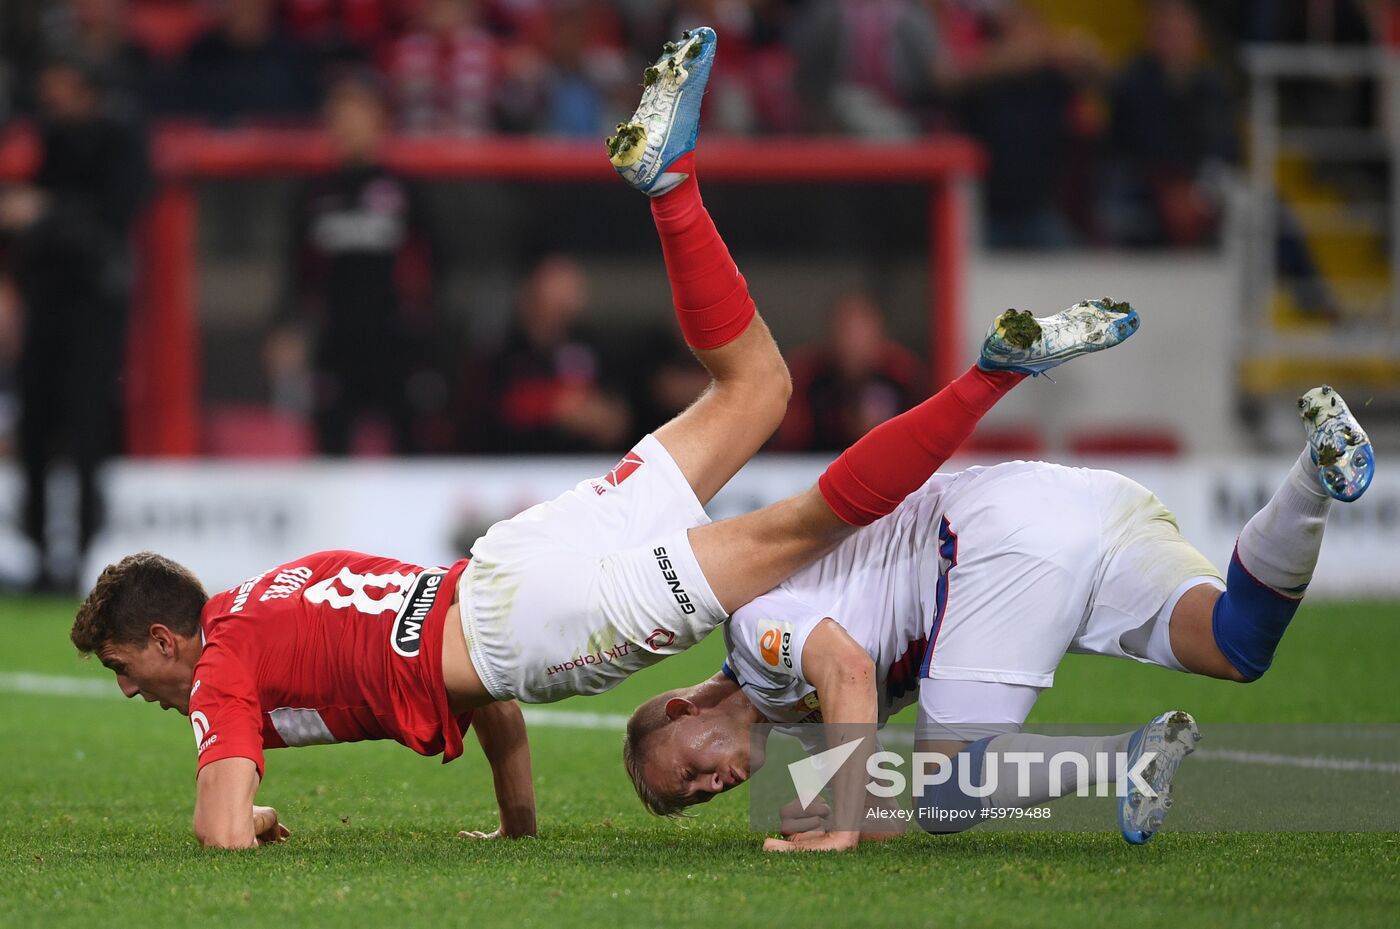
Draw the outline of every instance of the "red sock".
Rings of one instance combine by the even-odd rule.
[[[746,329],[756,310],[747,286],[703,205],[694,172],[694,156],[692,152],[678,160],[669,170],[688,173],[689,177],[674,189],[651,200],[651,209],[659,234],[680,328],[688,346],[699,349],[714,349],[732,341]]]
[[[850,525],[865,526],[893,511],[911,493],[918,489],[965,441],[985,413],[1026,375],[1003,371],[986,371],[975,365],[925,402],[874,428],[839,456],[817,482],[822,496],[835,514]]]

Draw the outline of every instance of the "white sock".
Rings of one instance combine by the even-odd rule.
[[[1239,536],[1236,549],[1241,563],[1254,578],[1284,594],[1299,596],[1311,580],[1318,559],[1327,517],[1332,499],[1321,488],[1309,452],[1305,450],[1271,500],[1246,525]]]
[[[1118,735],[1097,737],[1049,736],[1027,733],[1015,733],[995,737],[988,742],[983,778],[991,773],[986,769],[995,753],[997,766],[996,788],[985,801],[990,808],[1035,806],[1060,796],[1073,796],[1078,788],[1115,782],[1122,774],[1122,761],[1132,735],[1132,731]],[[1050,764],[1057,755],[1067,752],[1088,759],[1086,769],[1071,763]],[[1036,762],[1008,760],[1008,753],[1037,752],[1043,760]],[[1052,784],[1059,787],[1058,792],[1052,792]]]

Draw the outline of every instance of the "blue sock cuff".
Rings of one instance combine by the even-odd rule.
[[[1212,626],[1215,643],[1231,665],[1250,681],[1257,679],[1269,669],[1279,642],[1302,601],[1289,597],[1255,579],[1242,564],[1236,552],[1232,557],[1227,573],[1227,589],[1217,600],[1213,611]]]
[[[959,771],[965,760],[970,772],[968,783],[976,787],[985,783],[985,754],[992,737],[986,737],[973,743],[952,759],[949,779],[940,784],[926,788],[925,792],[914,797],[917,820],[924,830],[932,834],[949,834],[963,831],[979,824],[986,799],[967,795],[961,790]]]

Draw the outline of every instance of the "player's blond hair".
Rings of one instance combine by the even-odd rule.
[[[667,702],[674,697],[682,695],[685,689],[675,689],[661,694],[639,705],[628,721],[623,743],[623,762],[635,789],[644,806],[654,815],[665,817],[676,817],[682,815],[686,804],[678,798],[666,796],[652,788],[647,782],[644,775],[644,754],[646,740],[671,722],[665,710]]]
[[[70,635],[73,644],[81,654],[92,654],[108,644],[137,644],[145,641],[152,623],[159,622],[182,636],[198,635],[202,610],[208,598],[200,581],[188,569],[161,555],[148,551],[130,555],[104,569],[92,590],[78,609]]]

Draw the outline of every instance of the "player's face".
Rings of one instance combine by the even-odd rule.
[[[159,703],[162,709],[174,709],[188,716],[192,672],[174,654],[169,647],[163,653],[159,643],[153,639],[149,639],[141,646],[126,644],[104,646],[97,654],[101,663],[114,672],[123,695],[129,698],[140,696],[146,701]]]
[[[646,776],[653,789],[664,796],[677,799],[687,806],[704,802],[746,781],[754,768],[762,764],[762,758],[751,758],[749,733],[747,727],[722,714],[703,711],[675,719],[652,738],[646,766]]]

